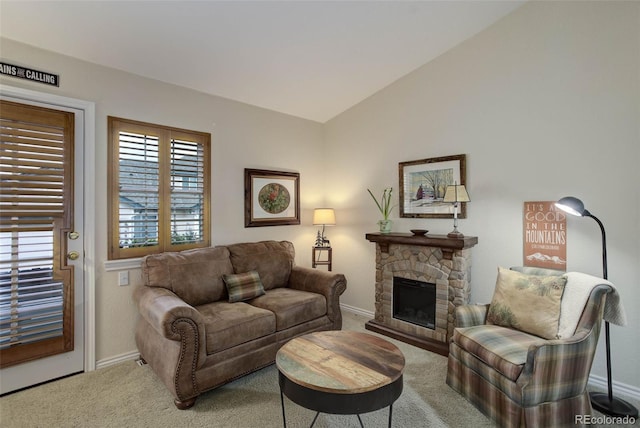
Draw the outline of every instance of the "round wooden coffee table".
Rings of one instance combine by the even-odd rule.
[[[279,373],[283,422],[286,428],[286,419],[284,403],[284,395],[294,402],[317,413],[311,424],[312,428],[320,413],[341,414],[357,414],[361,426],[363,425],[359,415],[389,406],[388,426],[391,427],[393,404],[402,393],[403,385],[404,355],[396,346],[385,340],[371,334],[349,331],[326,331],[307,334],[289,341],[276,354],[276,363]]]

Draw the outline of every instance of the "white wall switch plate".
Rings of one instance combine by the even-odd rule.
[[[119,277],[118,282],[119,286],[124,286],[129,285],[129,272],[127,271],[120,271],[119,273]]]

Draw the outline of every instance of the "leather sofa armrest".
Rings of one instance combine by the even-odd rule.
[[[193,404],[191,399],[199,394],[198,387],[195,381],[195,371],[205,363],[206,357],[206,341],[204,322],[201,314],[192,306],[186,303],[171,291],[161,287],[151,287],[143,285],[134,289],[133,298],[136,303],[140,314],[139,327],[136,333],[136,341],[142,357],[146,359],[176,398],[175,403],[178,408],[186,408]],[[140,334],[142,323],[146,323],[146,334]],[[155,330],[159,335],[152,334]]]
[[[463,305],[456,307],[455,312],[456,321],[455,322],[455,326],[460,328],[476,326],[477,325],[482,325],[486,323],[486,316],[489,308],[489,304],[482,304],[480,305]]]
[[[298,266],[294,266],[291,272],[288,285],[290,288],[320,294],[324,296],[327,302],[327,316],[333,323],[333,329],[341,329],[342,325],[342,317],[339,302],[339,297],[345,292],[347,285],[347,280],[343,274],[333,273],[325,271]]]
[[[158,287],[138,286],[134,291],[133,296],[140,314],[161,336],[171,340],[180,341],[186,335],[191,335],[196,344],[202,344],[197,352],[205,356],[205,329],[202,315],[193,307],[185,302],[168,289]],[[186,328],[180,323],[185,323],[192,328]]]

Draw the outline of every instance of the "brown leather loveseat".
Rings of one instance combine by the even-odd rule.
[[[342,321],[338,298],[346,290],[346,278],[341,274],[295,266],[293,243],[286,241],[262,241],[151,255],[143,258],[142,267],[144,284],[135,290],[134,298],[140,314],[136,330],[136,341],[141,357],[164,383],[174,397],[176,406],[182,410],[193,406],[199,394],[273,363],[278,349],[291,338],[314,331],[341,329]],[[248,278],[259,288],[258,297],[251,297],[256,287],[250,288],[249,296],[231,288],[233,299],[231,303],[228,288],[233,283],[246,283]]]

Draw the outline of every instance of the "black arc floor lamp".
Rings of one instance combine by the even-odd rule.
[[[605,321],[606,356],[607,372],[608,394],[591,392],[590,397],[591,403],[594,408],[604,414],[621,417],[628,416],[638,418],[638,410],[631,404],[619,398],[613,397],[612,386],[611,363],[610,340],[609,322]],[[555,203],[556,207],[572,215],[584,217],[589,217],[595,220],[601,229],[602,239],[603,278],[608,280],[607,267],[606,236],[604,227],[601,221],[587,210],[581,200],[570,196],[561,199]]]

